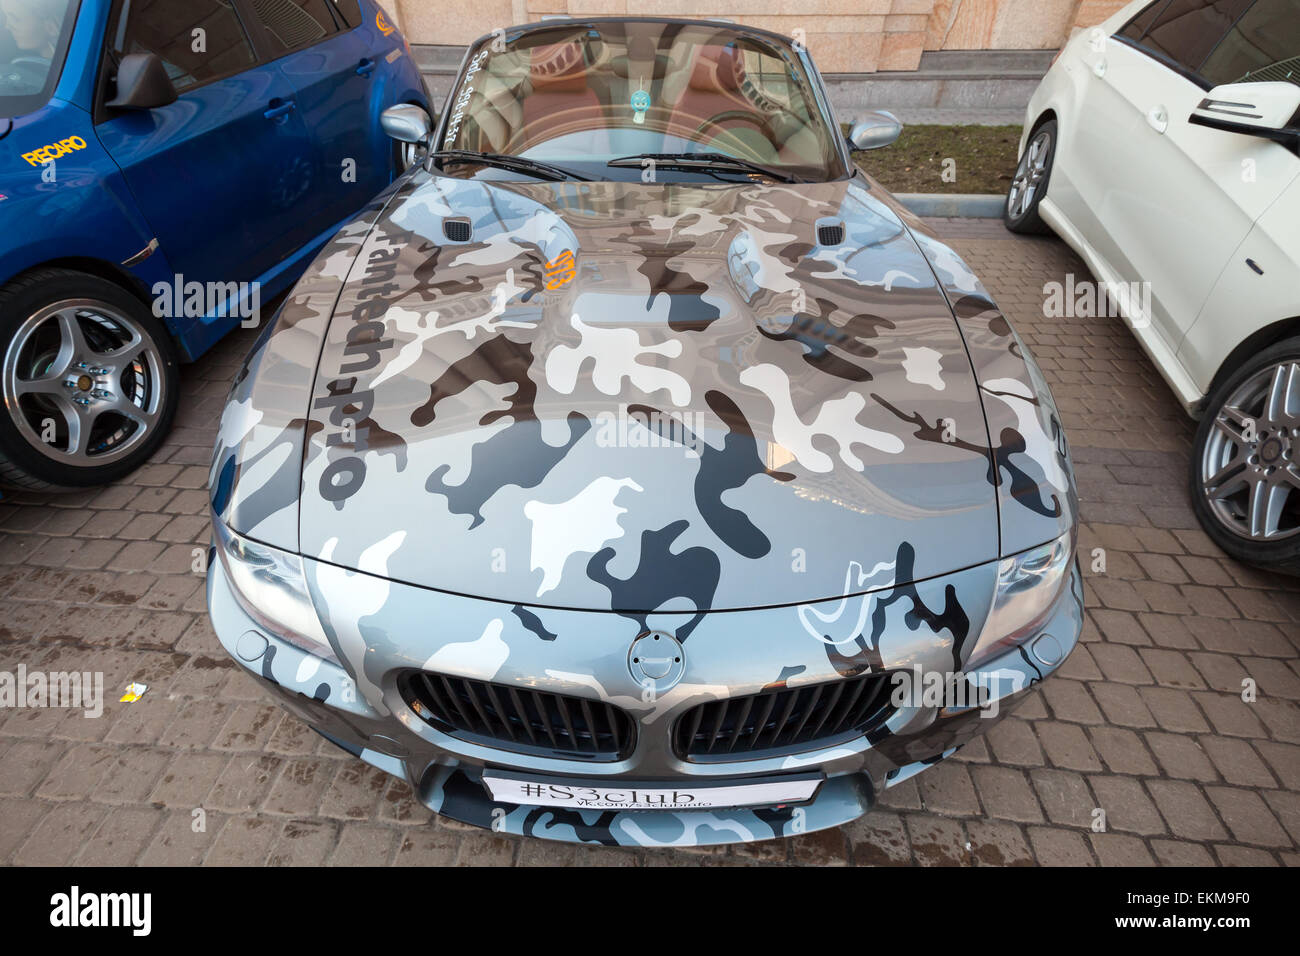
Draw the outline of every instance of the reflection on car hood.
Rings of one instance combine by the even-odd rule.
[[[945,573],[997,557],[998,519],[986,428],[968,355],[946,299],[910,233],[861,180],[799,186],[594,183],[483,183],[420,174],[377,222],[352,264],[328,328],[315,380],[302,479],[299,540],[304,555],[420,585],[522,604],[626,610],[723,609],[812,601]],[[444,224],[467,219],[471,240],[449,242]],[[844,226],[843,240],[818,235],[818,223]]]

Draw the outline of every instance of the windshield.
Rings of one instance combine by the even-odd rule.
[[[0,0],[0,117],[15,117],[38,109],[48,101],[55,86],[76,12],[76,0]]]
[[[719,153],[806,180],[824,180],[838,174],[838,154],[806,69],[786,42],[713,25],[629,20],[538,29],[510,38],[498,33],[473,47],[455,89],[440,147],[518,156],[576,170],[594,178],[644,178],[640,161],[627,168],[607,167],[608,161],[643,154]],[[702,173],[677,171],[656,178],[699,179]],[[754,174],[734,169],[732,178]]]

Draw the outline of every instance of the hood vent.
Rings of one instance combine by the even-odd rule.
[[[445,237],[450,241],[456,243],[468,243],[472,236],[472,228],[468,218],[459,218],[457,219],[445,219],[443,229]]]
[[[832,219],[824,219],[817,222],[817,233],[818,243],[823,246],[836,246],[843,242],[845,234],[843,221]]]

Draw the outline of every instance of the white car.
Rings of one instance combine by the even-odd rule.
[[[1014,232],[1055,232],[1079,253],[1190,415],[1200,418],[1191,470],[1193,507],[1208,533],[1228,554],[1255,564],[1300,574],[1300,0],[1139,0],[1069,41],[1030,100],[1016,173],[1004,208],[1005,225]]]

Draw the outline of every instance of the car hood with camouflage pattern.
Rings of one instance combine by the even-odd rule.
[[[899,209],[867,179],[801,185],[483,182],[416,172],[319,258],[249,367],[268,382],[237,385],[214,463],[214,510],[242,532],[336,565],[440,590],[525,605],[600,610],[723,610],[816,601],[946,574],[1055,537],[1073,523],[1074,493],[1055,409],[1014,333],[952,250],[904,225]],[[302,467],[292,512],[286,487],[296,452]],[[231,490],[257,464],[258,489]],[[469,241],[449,240],[459,222]]]

